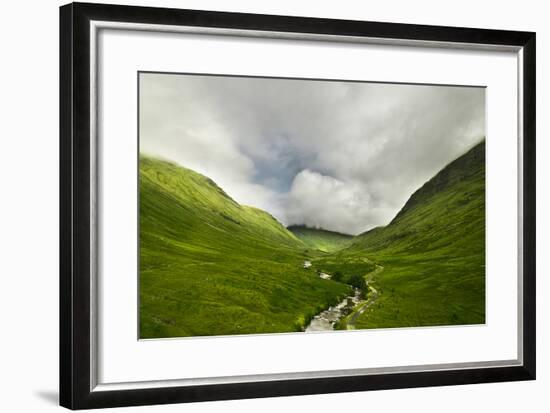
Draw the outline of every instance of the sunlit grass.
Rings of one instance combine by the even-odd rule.
[[[339,301],[351,289],[347,285],[328,280],[321,280],[313,270],[303,269],[303,260],[318,253],[313,251],[305,252],[308,248],[269,214],[254,208],[238,205],[210,180],[199,174],[166,162],[140,157],[140,337],[145,338],[284,332],[299,331],[315,313]]]
[[[301,331],[315,314],[339,301],[352,291],[350,284],[358,286],[357,277],[367,280],[379,291],[376,301],[356,319],[355,328],[402,327],[484,323],[485,319],[485,151],[483,143],[444,169],[412,196],[391,224],[353,238],[328,231],[300,228],[289,231],[268,213],[255,208],[239,205],[211,180],[188,169],[144,156],[140,160],[140,337],[149,338],[286,332]],[[319,271],[331,274],[332,280],[322,280]],[[312,262],[311,268],[303,269],[305,259]]]

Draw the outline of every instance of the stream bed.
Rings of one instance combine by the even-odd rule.
[[[305,332],[330,331],[334,330],[334,326],[337,321],[349,314],[350,313],[346,309],[351,301],[354,308],[361,300],[361,292],[359,289],[355,289],[354,294],[346,297],[340,303],[325,310],[318,314],[311,320],[310,324],[306,327]]]

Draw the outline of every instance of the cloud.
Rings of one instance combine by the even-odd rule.
[[[384,209],[373,200],[367,187],[364,183],[353,181],[344,182],[330,176],[326,176],[306,169],[297,174],[293,181],[290,191],[284,200],[285,204],[283,209],[284,220],[290,224],[304,224],[310,227],[320,228],[348,233],[353,233],[357,231],[357,222],[375,222],[386,219]]]
[[[388,223],[412,193],[439,170],[485,136],[485,90],[481,88],[323,81],[161,74],[140,74],[140,147],[143,152],[170,159],[210,177],[239,202],[267,210],[285,224],[302,223],[355,234],[376,226]]]

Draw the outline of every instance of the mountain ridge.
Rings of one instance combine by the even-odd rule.
[[[485,139],[467,152],[450,163],[414,192],[393,220],[387,226],[375,228],[357,236],[349,247],[338,252],[341,260],[366,256],[385,269],[376,277],[379,293],[376,308],[357,317],[356,328],[367,328],[467,324],[480,324],[485,322]]]
[[[392,220],[389,225],[405,214],[416,205],[425,197],[440,191],[442,187],[450,185],[460,180],[466,179],[475,174],[477,170],[475,166],[485,161],[485,138],[471,148],[462,155],[452,161],[444,167],[412,194],[401,209]]]
[[[314,314],[337,303],[355,287],[377,292],[370,310],[353,316],[354,328],[380,328],[466,324],[477,324],[485,322],[485,141],[446,166],[412,194],[391,222],[386,227],[377,227],[356,236],[296,225],[285,228],[276,218],[261,209],[239,204],[210,178],[170,162],[140,155],[140,338],[151,338],[302,331]],[[322,273],[328,273],[332,279],[320,279]],[[343,321],[338,328],[346,328]]]
[[[322,280],[313,272],[303,270],[305,244],[269,214],[259,209],[238,204],[210,179],[196,172],[169,162],[142,155],[140,161],[139,195],[140,203],[140,262],[140,338],[152,338],[300,331],[314,315],[322,309],[335,304],[350,290],[349,286],[329,280]]]
[[[287,229],[305,244],[310,247],[325,252],[332,252],[345,247],[350,243],[354,236],[351,235],[319,228],[314,228],[303,225],[287,225]]]

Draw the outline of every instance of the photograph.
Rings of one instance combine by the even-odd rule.
[[[485,143],[486,137],[485,88],[473,85],[441,85],[371,82],[347,80],[279,78],[182,73],[138,72],[139,205],[139,339],[279,333],[344,332],[350,330],[478,325],[486,322],[485,245]]]
[[[15,121],[13,130],[42,129],[48,122],[59,131],[59,145],[50,145],[43,130],[33,134],[44,150],[26,145],[6,158],[12,170],[28,174],[30,185],[11,179],[22,195],[5,205],[30,205],[34,212],[43,212],[43,197],[35,190],[56,194],[36,180],[54,182],[43,173],[57,155],[58,192],[51,203],[58,219],[39,218],[58,229],[58,254],[50,253],[52,230],[33,248],[45,258],[30,256],[28,231],[21,231],[21,221],[5,213],[25,247],[13,263],[24,272],[34,261],[42,284],[33,289],[32,301],[56,300],[54,311],[42,314],[58,321],[58,329],[36,320],[35,305],[27,323],[13,316],[32,336],[9,327],[12,335],[51,346],[30,365],[52,364],[47,386],[41,386],[33,404],[55,397],[47,389],[60,389],[52,408],[89,409],[176,404],[222,407],[250,410],[311,410],[312,404],[327,411],[368,404],[371,409],[398,411],[418,406],[424,411],[451,410],[462,413],[476,407],[514,411],[529,410],[529,401],[540,402],[546,383],[540,381],[540,300],[537,275],[541,196],[537,196],[540,152],[536,138],[540,38],[549,37],[541,16],[528,7],[499,11],[477,6],[476,13],[440,13],[430,5],[409,8],[404,19],[385,3],[334,10],[275,4],[271,7],[251,2],[243,6],[221,7],[76,3],[59,6],[57,29],[59,44],[50,52],[56,82],[45,82],[43,76],[22,76],[59,92],[58,117],[50,104],[38,104],[44,121]],[[58,263],[57,294],[41,269],[48,258]],[[24,284],[9,291],[28,293],[29,278],[15,274]],[[24,383],[35,374],[16,365]],[[12,102],[29,100],[17,86]],[[33,399],[16,391],[14,401]],[[42,36],[30,35],[28,41],[41,42]],[[40,334],[39,325],[56,337]],[[29,302],[14,292],[15,301]]]

